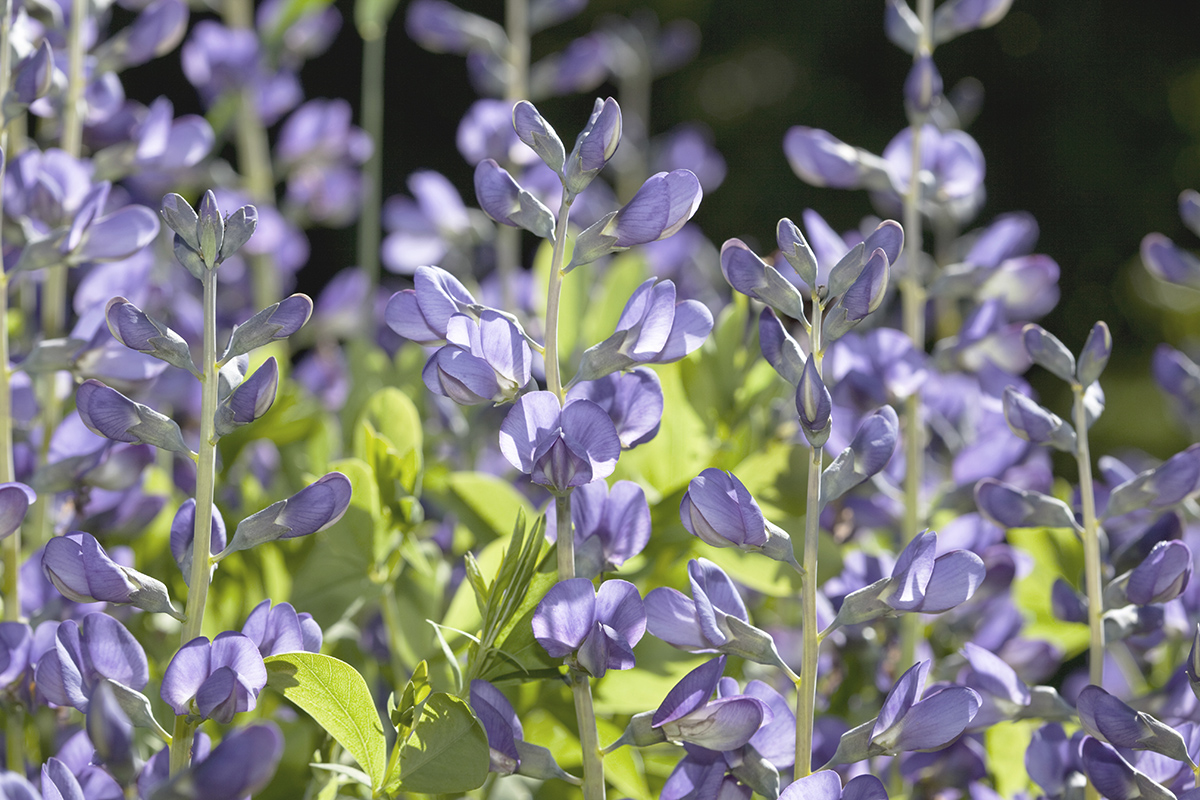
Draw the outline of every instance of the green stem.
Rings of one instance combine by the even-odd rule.
[[[556,516],[558,581],[562,581],[575,577],[573,526],[571,515],[570,492],[555,498]]]
[[[589,678],[586,674],[572,667],[568,671],[568,680],[571,686],[579,729],[579,735],[583,761],[583,792],[585,800],[604,800],[606,789],[601,751],[598,736]]]
[[[511,107],[528,96],[528,85],[530,54],[529,0],[505,0],[505,29],[509,45],[507,54],[508,68],[508,79],[505,89],[505,99]],[[502,225],[497,229],[494,243],[497,273],[500,279],[502,306],[509,311],[515,311],[513,293],[514,277],[521,261],[522,230]],[[502,166],[512,172],[513,165],[506,159]]]
[[[558,339],[559,311],[562,283],[564,275],[562,271],[570,207],[573,199],[564,188],[559,212],[554,234],[555,238],[547,294],[545,329],[546,335],[544,360],[548,388],[559,398],[560,404],[565,398],[560,373]]]
[[[923,231],[919,205],[922,127],[925,121],[925,114],[914,114],[910,121],[911,139],[909,186],[904,198],[905,271],[901,280],[903,329],[915,347],[924,353],[926,336],[925,325],[926,291],[921,278],[920,265],[923,248]],[[921,527],[920,490],[923,478],[924,451],[920,388],[916,387],[905,401],[904,448],[906,464],[904,491],[904,514],[901,545],[905,546],[915,538]],[[903,616],[900,634],[900,668],[905,669],[913,662],[920,631],[920,620],[917,614]],[[919,0],[917,10],[922,23],[922,33],[913,59],[932,54],[931,30],[933,14],[933,0]]]
[[[375,288],[380,283],[381,203],[381,189],[383,166],[383,148],[386,50],[386,29],[373,26],[371,31],[359,31],[363,39],[361,106],[361,118],[364,129],[372,143],[372,153],[363,167],[362,205],[357,231],[357,261],[368,279],[369,289],[365,297],[364,323],[373,319]]]
[[[0,484],[14,481],[11,385],[10,353],[8,331],[8,275],[0,272]],[[19,528],[6,541],[4,547],[4,618],[9,621],[20,620],[19,589],[19,572],[21,556],[21,534]],[[0,87],[8,87],[11,75],[11,32],[12,0],[4,0],[0,13],[3,17],[0,21]],[[24,716],[9,712],[9,769],[20,770],[23,757],[21,750],[23,734],[13,743],[13,721],[22,722]],[[7,157],[8,138],[6,131],[0,131],[0,153]],[[6,159],[0,158],[0,185],[4,182]],[[3,218],[3,197],[0,195],[0,218]],[[19,758],[13,759],[14,747]]]
[[[796,684],[797,691],[796,710],[796,750],[794,776],[797,780],[811,774],[813,734],[815,714],[818,653],[820,643],[817,619],[817,599],[816,588],[818,569],[819,519],[821,508],[821,480],[823,453],[821,447],[810,447],[810,458],[807,488],[805,528],[802,566],[804,571],[802,585],[802,661],[799,680]],[[822,326],[822,308],[819,293],[814,293],[812,308],[811,339],[811,355],[819,376],[823,357]]]
[[[648,175],[648,144],[651,109],[652,75],[645,37],[631,22],[629,36],[625,38],[634,52],[618,75],[618,95],[624,123],[622,142],[624,149],[617,178],[617,193],[621,202],[628,202],[641,187]]]
[[[1088,599],[1088,616],[1090,632],[1089,657],[1089,681],[1095,685],[1102,685],[1105,648],[1103,622],[1101,559],[1087,428],[1086,413],[1084,403],[1084,387],[1078,383],[1072,383],[1074,399],[1074,418],[1077,445],[1075,454],[1078,468],[1084,527],[1083,538],[1085,565],[1085,586]]]
[[[190,762],[193,740],[194,726],[187,721],[187,715],[176,716],[169,754],[169,774],[174,775],[188,767]]]
[[[185,644],[201,634],[211,572],[211,529],[216,467],[216,447],[215,416],[218,403],[218,371],[216,363],[216,303],[217,283],[215,270],[205,271],[203,279],[203,340],[201,425],[196,484],[194,534],[192,545],[192,558],[185,620],[180,643]]]

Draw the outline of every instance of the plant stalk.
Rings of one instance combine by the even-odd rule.
[[[802,591],[802,661],[799,680],[796,684],[796,752],[794,774],[796,781],[811,774],[812,750],[815,713],[819,635],[817,619],[816,585],[818,569],[819,519],[821,508],[821,480],[823,452],[821,447],[813,446],[810,450],[802,566],[803,570]],[[822,327],[822,304],[814,291],[811,328],[811,355],[819,376],[823,356]]]
[[[361,108],[362,125],[372,144],[372,151],[362,170],[362,199],[357,231],[357,263],[369,280],[365,301],[364,322],[369,325],[374,316],[375,289],[380,284],[381,272],[380,263],[383,151],[386,49],[386,27],[365,32],[360,31],[363,41]]]
[[[556,395],[561,404],[565,398],[560,373],[558,339],[559,310],[564,273],[562,272],[570,207],[573,200],[564,187],[561,204],[554,232],[555,236],[547,294],[545,329],[545,346],[544,361],[548,389]]]
[[[1076,457],[1084,525],[1083,540],[1085,563],[1085,586],[1088,599],[1088,616],[1090,633],[1089,652],[1089,682],[1095,685],[1102,685],[1103,681],[1105,646],[1102,615],[1103,609],[1101,559],[1087,428],[1086,412],[1084,405],[1084,387],[1078,383],[1073,383],[1073,413],[1076,432]]]

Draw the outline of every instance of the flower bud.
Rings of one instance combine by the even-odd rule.
[[[564,145],[551,125],[544,119],[533,105],[527,101],[520,101],[512,108],[512,124],[519,139],[531,148],[545,164],[561,176],[566,156]]]
[[[905,106],[910,117],[927,114],[940,99],[943,89],[942,78],[930,55],[923,54],[915,60],[904,85]]]
[[[1101,320],[1095,324],[1088,337],[1080,354],[1076,372],[1079,381],[1082,385],[1087,386],[1097,381],[1105,368],[1111,355],[1113,342],[1108,326]]]
[[[831,428],[832,399],[829,392],[822,380],[816,365],[816,359],[810,356],[802,373],[796,395],[796,406],[799,413],[801,426],[805,436],[813,447],[819,448],[827,441]]]

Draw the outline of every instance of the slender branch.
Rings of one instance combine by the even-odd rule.
[[[563,274],[562,269],[563,265],[570,207],[573,199],[564,188],[559,212],[554,234],[555,238],[547,294],[545,329],[546,333],[545,352],[545,370],[548,387],[559,399],[561,404],[565,397],[560,373],[558,339],[559,311]]]
[[[191,759],[194,734],[194,725],[190,724],[186,715],[176,717],[169,753],[169,774],[173,775],[187,768]]]
[[[821,480],[823,453],[821,447],[813,446],[810,450],[810,458],[807,488],[805,529],[803,550],[802,613],[802,662],[797,689],[796,712],[796,751],[794,776],[797,780],[811,774],[813,734],[815,711],[819,639],[816,589],[821,501]],[[823,357],[822,326],[822,307],[818,292],[814,292],[811,329],[811,355],[819,376]]]
[[[1101,564],[1100,549],[1087,428],[1086,412],[1084,404],[1084,386],[1073,382],[1072,387],[1074,398],[1074,420],[1076,431],[1076,458],[1078,469],[1084,528],[1083,537],[1085,564],[1085,581],[1088,600],[1088,616],[1090,632],[1089,657],[1089,679],[1091,684],[1102,685],[1103,681],[1105,646],[1102,615],[1103,609]]]
[[[583,788],[584,800],[605,800],[606,789],[601,751],[598,736],[589,678],[586,673],[571,667],[568,671],[568,680],[571,684],[576,714],[579,725],[579,735],[583,761]]]
[[[364,322],[368,323],[373,319],[375,290],[380,281],[381,271],[380,261],[383,152],[386,46],[386,28],[362,33],[363,49],[361,103],[361,118],[364,129],[372,143],[372,151],[362,170],[362,205],[357,227],[357,262],[367,277],[369,288],[365,299]]]

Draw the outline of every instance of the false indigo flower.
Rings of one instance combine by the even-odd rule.
[[[926,531],[910,541],[897,559],[890,576],[849,594],[843,602],[830,628],[864,622],[875,618],[903,613],[940,613],[960,605],[972,596],[982,581],[986,572],[982,559],[970,551],[954,550],[936,557],[937,533]]]
[[[624,480],[615,482],[610,490],[605,480],[596,480],[578,487],[572,494],[571,509],[575,546],[576,576],[592,578],[604,572],[614,571],[643,550],[650,538],[651,528],[650,512],[643,489],[634,482]],[[557,500],[553,500],[546,513],[547,525],[546,537],[552,541],[557,539],[556,516],[552,509]]]
[[[651,718],[652,728],[659,730],[668,740],[696,745],[715,751],[729,751],[746,745],[763,725],[771,721],[773,713],[766,703],[755,697],[739,695],[711,699],[717,688],[725,667],[726,657],[720,656],[691,671],[673,687]]]
[[[41,767],[41,789],[43,798],[61,798],[65,800],[82,800],[85,796],[83,790],[76,777],[62,760],[51,756]],[[5,799],[11,795],[5,794]]]
[[[108,602],[116,604],[129,604],[149,612],[163,612],[181,620],[184,616],[172,606],[165,585],[152,577],[116,563],[111,559],[93,536],[84,532],[73,532],[65,535],[52,537],[44,549],[41,561],[44,574],[63,596],[77,603]]]
[[[961,130],[941,131],[933,124],[925,124],[921,130],[921,153],[920,176],[922,205],[949,215],[962,223],[974,216],[983,198],[983,181],[985,166],[982,152],[973,138]],[[903,196],[908,190],[912,167],[912,129],[906,127],[889,142],[882,155],[891,173],[893,191],[885,194]]]
[[[411,275],[419,266],[462,259],[462,254],[453,248],[456,243],[469,240],[472,235],[472,219],[457,190],[444,176],[430,169],[410,174],[407,184],[413,199],[398,195],[388,198],[383,207],[383,223],[389,233],[382,245],[381,257],[385,266],[392,272]],[[511,133],[506,103],[504,109],[506,129]],[[473,165],[489,154],[481,154],[478,159],[467,158]]]
[[[935,44],[942,44],[964,33],[993,26],[999,22],[1007,13],[1012,4],[1012,0],[952,0],[939,6],[934,15],[932,37]]]
[[[588,122],[578,136],[572,151],[567,157],[561,173],[564,187],[571,198],[579,194],[588,186],[613,156],[620,142],[622,131],[622,118],[620,109],[616,101],[611,97],[604,100],[596,99]]]
[[[561,176],[566,156],[564,145],[553,128],[540,114],[532,104],[526,101],[521,101],[512,107],[511,116],[511,125],[519,139],[535,152],[544,163]]]
[[[927,114],[941,98],[943,87],[942,78],[930,55],[924,53],[914,61],[904,85],[905,109],[910,116]]]
[[[615,427],[623,449],[631,449],[652,440],[657,434],[661,423],[664,402],[661,383],[655,371],[647,367],[636,367],[630,371],[614,373],[595,380],[576,383],[567,393],[568,402],[581,399],[592,401],[608,414]]]
[[[555,218],[551,211],[529,192],[520,186],[505,169],[492,159],[485,159],[476,166],[474,177],[474,186],[481,209],[492,219],[507,226],[523,228],[544,239],[554,239]]]
[[[345,513],[349,506],[352,488],[349,479],[341,472],[330,472],[291,497],[277,502],[241,521],[229,543],[215,558],[219,560],[236,551],[248,549],[267,541],[295,538],[322,531],[336,523]]]
[[[890,188],[887,165],[879,157],[841,141],[826,131],[802,126],[794,126],[786,132],[783,144],[784,153],[793,171],[804,181],[812,186],[848,189],[864,187],[881,190]]]
[[[614,49],[603,31],[596,31],[574,39],[561,50],[550,54],[538,60],[530,66],[529,93],[535,98],[589,93],[602,84],[609,76]]]
[[[1108,362],[1112,349],[1112,336],[1107,324],[1101,321],[1094,325],[1081,351],[1076,373],[1077,378],[1082,385],[1087,386],[1098,380]]]
[[[384,318],[391,329],[402,336],[423,345],[441,344],[445,342],[450,318],[455,314],[468,314],[471,308],[477,305],[475,299],[457,279],[439,267],[421,266],[413,274],[415,289],[398,292],[389,299]]]
[[[521,143],[528,144],[514,128],[516,124],[517,107],[509,101],[487,98],[473,102],[460,121],[456,134],[456,144],[461,155],[472,166],[489,157],[498,162],[524,166],[534,162],[537,156]],[[535,120],[529,120],[531,131],[540,131],[540,124]]]
[[[172,521],[170,537],[170,549],[181,571],[186,585],[190,580],[192,553],[192,545],[195,527],[195,498],[190,498],[181,505]],[[219,510],[214,503],[212,513],[210,553],[219,553],[225,548],[227,539],[225,523]]]
[[[678,170],[668,173],[659,173],[650,177],[627,204],[617,211],[606,215],[578,235],[571,261],[564,271],[589,263],[605,255],[669,237],[679,230],[693,216],[699,205],[703,195],[698,179],[689,170]]]
[[[595,380],[616,371],[629,369],[647,363],[669,363],[679,360],[701,346],[713,327],[712,313],[696,299],[676,303],[675,285],[669,280],[658,282],[652,277],[638,287],[627,302],[616,326],[616,333],[585,351],[575,381]]]
[[[984,478],[975,486],[975,500],[977,508],[984,517],[1003,528],[1036,527],[1041,526],[1080,529],[1071,509],[1062,501],[1033,490],[1027,490],[990,478]]]
[[[688,168],[696,175],[704,192],[710,192],[720,187],[726,175],[726,161],[712,143],[713,135],[709,128],[683,124],[656,138],[652,144],[652,169],[659,171],[669,171],[681,168]]]
[[[83,617],[82,624],[67,620],[58,625],[51,648],[39,657],[35,673],[35,682],[40,695],[57,706],[71,706],[86,713],[90,698],[97,685],[106,678],[139,691],[145,686],[149,678],[147,659],[141,646],[121,623],[103,613],[92,613]]]
[[[431,52],[463,54],[476,50],[483,49],[499,55],[507,51],[507,39],[504,29],[494,22],[478,15],[464,11],[446,0],[416,0],[408,6],[405,21],[405,29],[409,36],[420,45]]]
[[[1138,798],[1145,800],[1169,800],[1176,796],[1152,778],[1131,766],[1114,748],[1091,736],[1084,738],[1079,751],[1084,773],[1102,796],[1114,800],[1134,800]]]
[[[1110,493],[1105,515],[1109,517],[1119,516],[1141,508],[1159,509],[1171,506],[1182,501],[1194,492],[1200,484],[1200,445],[1192,445],[1156,467],[1144,471],[1118,485]]]
[[[553,392],[540,391],[529,393],[519,398],[500,426],[500,450],[509,463],[555,493],[563,494],[573,488],[607,476],[615,469],[620,450],[620,443],[611,420],[600,407],[588,400],[575,400],[562,407]]]
[[[1035,444],[1045,444],[1065,452],[1074,453],[1076,446],[1076,435],[1072,426],[1022,393],[1010,384],[1005,388],[1002,400],[1005,419],[1012,431],[1021,438]]]
[[[721,249],[720,261],[722,271],[727,281],[735,290],[761,301],[780,314],[802,321],[806,321],[803,298],[796,286],[773,266],[767,264],[755,254],[738,238],[726,240]]]
[[[196,714],[205,719],[210,718],[222,724],[230,724],[235,713],[255,709],[258,694],[266,684],[267,674],[263,659],[254,641],[240,633],[227,631],[217,636],[211,643],[206,637],[197,637],[181,647],[167,667],[162,680],[161,697],[179,715]]]
[[[123,709],[115,693],[114,685],[109,681],[103,681],[98,685],[88,709],[86,717],[86,730],[88,738],[95,748],[94,761],[102,765],[125,786],[132,783],[137,773],[133,751],[134,725]],[[63,797],[72,797],[64,793]]]
[[[484,309],[476,320],[464,314],[452,314],[447,324],[447,345],[439,349],[428,361],[422,373],[423,382],[431,392],[449,397],[464,406],[488,402],[501,403],[511,401],[530,380],[531,350],[521,331],[506,317],[491,309]]]
[[[160,784],[148,795],[155,797],[188,797],[197,800],[224,800],[249,796],[261,790],[273,777],[283,752],[284,740],[277,727],[272,722],[249,724],[229,732],[221,742],[204,757],[200,756],[201,748],[197,745],[193,765],[171,777],[169,783]],[[167,777],[165,758],[162,767],[162,779]]]
[[[23,483],[17,482],[0,484],[0,540],[7,538],[19,529],[30,505],[36,501],[36,494],[33,489]]]
[[[198,376],[199,371],[194,365],[188,345],[179,334],[155,321],[123,297],[117,296],[108,301],[105,310],[105,316],[110,332],[122,344],[135,351],[146,353]]]
[[[218,436],[227,435],[239,427],[261,418],[271,407],[275,401],[279,377],[276,359],[272,356],[249,378],[240,383],[222,399],[216,411],[215,420],[215,431]]]
[[[773,308],[767,306],[760,315],[759,326],[760,348],[764,358],[775,369],[778,374],[794,386],[798,386],[805,370],[806,358],[798,343],[785,328]]]
[[[899,421],[895,410],[888,404],[863,419],[850,443],[825,469],[822,474],[821,495],[827,501],[834,500],[881,471],[886,467],[894,452],[898,434]]]
[[[178,424],[164,415],[146,406],[129,399],[119,392],[94,379],[89,379],[79,386],[76,396],[77,409],[81,419],[90,430],[99,435],[120,442],[149,444],[164,449],[188,455],[192,452],[183,440]]]
[[[690,482],[680,504],[680,514],[683,525],[688,532],[715,547],[734,547],[749,552],[761,552],[774,559],[796,565],[789,535],[765,518],[757,502],[736,475],[713,468],[708,468]]]
[[[489,743],[490,759],[489,770],[500,774],[519,774],[542,779],[554,777],[579,785],[579,780],[560,769],[547,749],[526,742],[520,720],[506,697],[488,681],[476,679],[471,682],[469,700],[470,706],[484,728]]]
[[[827,441],[831,427],[832,399],[819,373],[815,358],[809,357],[801,374],[796,393],[795,402],[799,415],[802,431],[812,447],[821,447]]]
[[[779,800],[889,800],[886,790],[880,779],[870,774],[860,774],[849,780],[843,788],[839,774],[831,770],[820,770],[796,781],[787,786],[779,796]]]
[[[1192,763],[1185,741],[1176,730],[1144,712],[1137,711],[1098,686],[1090,685],[1081,690],[1076,702],[1080,723],[1087,732],[1101,741],[1120,747],[1138,750],[1149,750],[1186,763]]]
[[[1062,380],[1069,382],[1073,381],[1077,367],[1074,356],[1060,340],[1039,325],[1030,323],[1024,327],[1022,337],[1027,351],[1034,362],[1046,369]]]
[[[1193,571],[1192,553],[1186,543],[1176,540],[1158,542],[1144,561],[1131,572],[1125,590],[1126,596],[1130,602],[1139,605],[1168,602],[1181,594],[1186,587]]]
[[[640,640],[646,629],[646,616],[641,598],[636,588],[626,581],[614,580],[605,581],[597,592],[588,578],[572,578],[558,583],[549,590],[536,609],[532,619],[534,637],[553,659],[574,655],[571,662],[593,677],[602,677],[608,669],[630,669],[636,666],[632,648]]]
[[[281,301],[265,308],[240,325],[234,327],[229,343],[220,360],[222,364],[271,342],[289,337],[301,328],[311,316],[313,307],[312,300],[305,294],[294,294]]]
[[[257,210],[253,205],[244,205],[223,219],[215,195],[210,189],[205,194],[198,213],[179,194],[168,194],[163,199],[160,214],[176,235],[175,254],[196,278],[200,278],[202,269],[213,270],[242,247],[254,233],[258,223]]]
[[[300,652],[319,653],[324,636],[320,627],[308,612],[298,614],[289,603],[281,603],[272,607],[270,600],[264,600],[251,611],[242,629],[242,633],[256,645],[263,658],[278,654]]]
[[[0,773],[0,794],[12,800],[40,800],[41,796],[36,788],[22,775],[16,772],[6,771]]]

